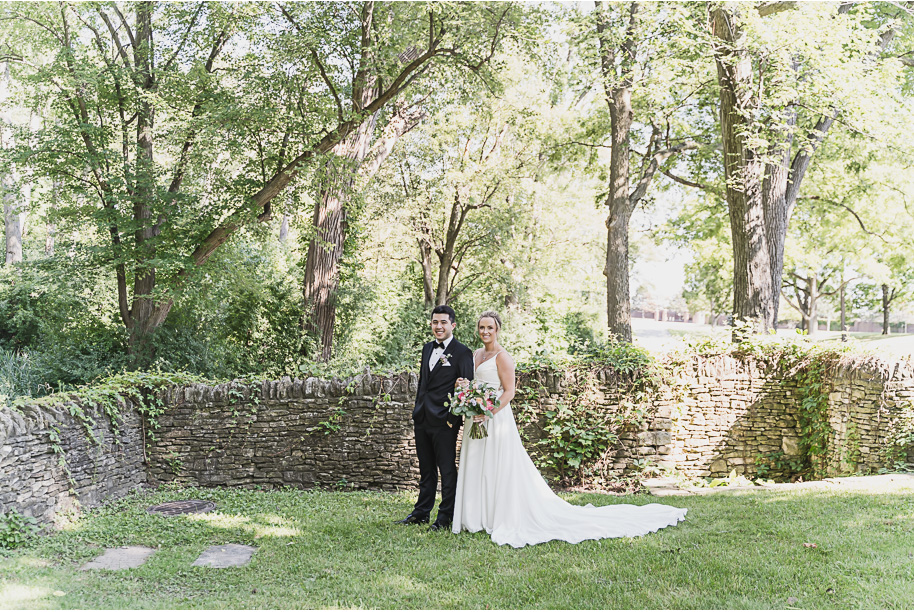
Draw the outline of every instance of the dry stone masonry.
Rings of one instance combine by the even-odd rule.
[[[94,406],[81,406],[90,422],[91,436],[83,420],[71,414],[70,407],[76,412],[78,405],[72,402],[60,407],[27,406],[20,410],[0,409],[0,512],[15,510],[46,523],[52,523],[62,518],[67,511],[96,505],[109,498],[122,496],[146,482],[143,446],[143,426],[139,414],[128,400],[120,405],[120,418],[116,424],[117,436],[108,417]],[[56,450],[53,438],[59,438]]]
[[[419,470],[415,460],[411,415],[418,377],[406,374],[386,379],[365,374],[349,381],[325,381],[317,379],[268,381],[254,384],[225,383],[212,387],[193,385],[164,391],[162,400],[170,407],[158,420],[160,426],[150,444],[148,475],[153,483],[177,480],[207,486],[288,486],[302,487],[346,485],[351,487],[390,490],[416,484]]]
[[[82,422],[63,409],[54,412],[36,407],[0,410],[0,512],[13,509],[49,522],[76,503],[89,507],[146,483],[178,482],[206,486],[279,487],[350,487],[389,490],[415,488],[418,476],[410,414],[417,383],[415,374],[380,377],[367,373],[346,381],[309,379],[179,386],[158,392],[166,408],[153,431],[128,402],[123,405],[117,440],[104,416],[85,407],[95,420],[95,441],[89,438]],[[799,458],[803,444],[796,421],[801,393],[795,383],[749,357],[695,356],[679,367],[676,381],[653,392],[646,400],[644,424],[620,432],[620,439],[603,458],[601,478],[635,471],[652,464],[695,476],[725,476],[732,471],[754,476],[760,457]],[[914,388],[914,372],[909,363],[877,364],[831,372],[827,412],[832,434],[826,467],[829,474],[872,473],[890,465],[889,447],[901,420],[910,419]],[[540,371],[532,374],[540,383],[535,394],[519,394],[514,406],[529,449],[535,451],[542,435],[546,411],[569,402],[577,383],[575,373]],[[588,396],[593,410],[615,411],[623,397],[617,375],[609,370],[597,372]],[[57,430],[69,475],[53,448],[50,435]]]

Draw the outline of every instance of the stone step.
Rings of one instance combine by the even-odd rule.
[[[92,561],[85,564],[80,568],[82,571],[95,570],[121,570],[139,567],[144,564],[149,557],[157,551],[151,548],[140,546],[124,546],[119,548],[106,549],[104,553]]]
[[[202,553],[192,565],[197,566],[220,568],[237,567],[247,565],[256,551],[256,547],[236,544],[221,545],[211,546]]]
[[[98,570],[121,570],[141,567],[157,550],[142,546],[122,546],[122,547],[106,549],[104,553],[81,567],[81,571]],[[194,562],[193,566],[221,568],[238,567],[247,565],[257,549],[250,546],[235,544],[225,544],[208,547]]]

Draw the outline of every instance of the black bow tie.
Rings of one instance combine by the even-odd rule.
[[[443,350],[445,349],[445,344],[441,342],[437,342],[437,341],[434,343],[433,350],[439,348]]]

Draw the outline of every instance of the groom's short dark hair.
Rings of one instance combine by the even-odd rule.
[[[438,314],[448,314],[451,323],[456,323],[456,314],[453,308],[449,306],[445,305],[437,305],[432,311],[431,315]]]

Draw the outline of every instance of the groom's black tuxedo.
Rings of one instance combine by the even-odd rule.
[[[452,337],[444,352],[444,357],[431,367],[429,363],[435,344],[434,340],[423,347],[418,387],[413,413],[416,447],[420,469],[419,496],[412,514],[418,517],[428,517],[434,505],[439,470],[441,475],[442,502],[439,507],[437,521],[448,525],[453,517],[457,480],[456,457],[456,442],[463,419],[450,414],[449,409],[445,404],[453,391],[458,378],[473,379],[474,364],[472,351]]]
[[[449,394],[453,393],[457,378],[473,379],[474,369],[473,355],[471,350],[453,337],[445,350],[445,358],[435,363],[434,368],[430,368],[429,362],[436,341],[429,342],[423,347],[418,389],[413,414],[413,418],[416,423],[424,422],[432,426],[445,426],[449,423],[457,429],[462,425],[462,418],[450,414],[449,409],[445,404],[448,400]]]

